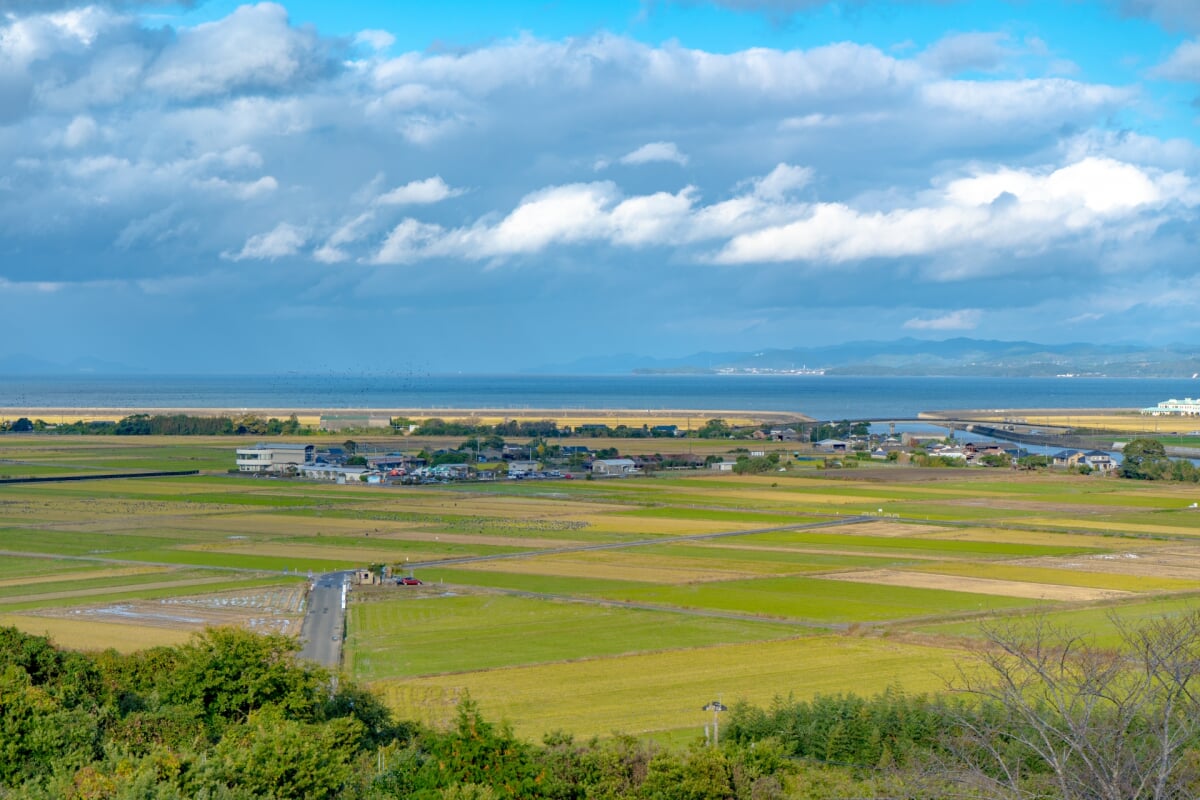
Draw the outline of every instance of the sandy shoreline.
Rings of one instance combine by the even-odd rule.
[[[134,414],[169,415],[181,414],[205,417],[225,416],[236,417],[251,415],[284,419],[295,414],[302,423],[311,424],[322,416],[363,417],[406,417],[416,420],[439,418],[447,420],[468,420],[487,425],[508,420],[553,420],[576,424],[596,423],[639,424],[648,421],[697,427],[712,418],[723,418],[730,422],[773,422],[793,424],[814,421],[804,414],[773,411],[696,409],[469,408],[293,408],[113,407],[0,407],[0,421],[27,417],[57,424],[79,421],[115,421]]]

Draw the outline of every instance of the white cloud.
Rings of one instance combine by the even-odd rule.
[[[913,318],[906,321],[903,325],[904,329],[940,331],[973,330],[978,326],[981,315],[980,309],[960,309],[943,314],[939,316],[927,318]]]
[[[1062,78],[1000,81],[936,81],[921,87],[921,97],[927,107],[948,113],[966,114],[990,123],[1009,123],[1032,117],[1052,119],[1122,107],[1132,101],[1137,94],[1132,90],[1078,82]]]
[[[339,226],[323,245],[314,251],[314,258],[319,262],[329,264],[338,263],[348,260],[350,256],[342,247],[357,241],[365,236],[371,224],[375,219],[375,212],[367,211],[348,221]]]
[[[1200,39],[1193,39],[1181,43],[1172,53],[1165,62],[1151,70],[1152,75],[1170,80],[1188,82],[1200,82]]]
[[[770,200],[780,200],[788,194],[809,184],[813,177],[813,171],[809,168],[780,163],[767,175],[754,181],[754,195]]]
[[[619,163],[627,165],[638,165],[656,162],[668,162],[675,163],[681,166],[686,166],[688,162],[688,157],[680,151],[674,142],[665,142],[660,141],[646,144],[623,156],[619,159]]]
[[[355,42],[366,45],[379,52],[389,49],[396,41],[394,35],[384,30],[368,29],[359,32],[355,37]]]
[[[462,195],[464,190],[450,187],[439,175],[423,180],[415,180],[380,195],[375,201],[380,205],[420,205],[437,203],[443,200]]]
[[[308,241],[308,233],[303,229],[287,223],[281,223],[270,231],[250,237],[239,252],[235,254],[222,254],[225,258],[236,261],[245,260],[270,260],[297,255],[300,250]]]
[[[440,226],[422,223],[413,219],[405,219],[390,232],[383,244],[372,260],[376,263],[395,264],[409,263],[423,257],[430,245],[437,242],[444,232]]]
[[[74,118],[68,125],[63,134],[63,144],[69,148],[77,148],[88,143],[96,135],[98,127],[94,119],[85,115],[81,115]]]
[[[910,205],[881,210],[834,202],[794,202],[788,195],[812,181],[811,170],[781,163],[766,176],[741,182],[745,191],[726,200],[700,206],[697,188],[624,197],[613,182],[556,186],[531,194],[495,225],[482,220],[469,227],[448,229],[409,218],[396,227],[372,260],[382,263],[405,263],[434,258],[481,260],[539,253],[552,246],[587,243],[629,247],[681,247],[716,241],[719,248],[711,260],[725,264],[801,261],[825,265],[881,258],[952,258],[944,264],[930,264],[929,277],[952,281],[971,277],[979,267],[967,265],[953,255],[966,253],[971,264],[985,264],[987,253],[1030,253],[1073,241],[1122,241],[1150,234],[1168,218],[1163,210],[1172,205],[1184,210],[1200,205],[1200,191],[1184,174],[1143,168],[1105,158],[1089,157],[1052,170],[977,169],[969,176],[936,181],[934,189],[910,197]]]
[[[965,71],[976,70],[990,72],[1000,67],[1012,54],[1007,44],[1008,36],[998,32],[973,32],[947,35],[931,46],[919,57],[921,61],[939,74],[952,75]]]
[[[841,203],[820,203],[807,207],[800,219],[737,236],[721,249],[714,260],[725,264],[782,261],[846,262],[866,259],[937,255],[965,247],[996,249],[1039,248],[1080,235],[1116,239],[1154,229],[1161,220],[1142,217],[1173,201],[1193,208],[1199,201],[1195,185],[1180,173],[1163,173],[1105,159],[1090,158],[1050,171],[998,169],[947,182],[927,205],[883,211],[865,211]]]
[[[220,95],[241,90],[281,89],[292,85],[297,80],[314,77],[325,67],[316,35],[290,27],[286,10],[279,4],[264,2],[255,5],[240,6],[225,18],[181,31],[177,43],[165,50],[151,66],[144,83],[149,88],[182,98],[195,98]]]

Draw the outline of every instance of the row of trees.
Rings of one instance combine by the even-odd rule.
[[[847,695],[776,701],[768,710],[738,703],[728,716],[719,746],[668,750],[625,736],[579,742],[566,733],[550,734],[539,745],[518,739],[507,726],[488,722],[469,699],[460,705],[454,725],[444,731],[396,721],[373,695],[318,668],[296,662],[294,640],[231,629],[211,629],[180,648],[158,648],[131,655],[70,653],[10,628],[0,628],[0,798],[76,799],[307,798],[450,800],[506,798],[686,800],[781,800],[785,798],[1055,798],[1059,800],[1170,800],[1200,795],[1200,613],[1192,612],[1131,627],[1113,617],[1117,642],[1108,645],[1035,621],[988,629],[975,661],[964,667],[943,696],[909,696],[894,690],[869,698]]]
[[[120,435],[298,435],[309,432],[294,414],[284,420],[247,415],[237,417],[217,416],[193,416],[184,414],[162,415],[137,414],[127,416],[116,422],[96,421],[87,422],[81,421],[51,425],[40,419],[32,420],[22,417],[4,426],[0,425],[0,430],[16,432],[50,431],[61,434]]]

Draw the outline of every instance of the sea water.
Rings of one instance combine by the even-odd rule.
[[[585,409],[659,410],[672,409],[777,411],[804,414],[819,419],[911,417],[923,411],[955,409],[1040,409],[1145,408],[1163,400],[1200,394],[1200,381],[1184,379],[915,377],[771,376],[737,375],[632,375],[602,376],[349,374],[292,375],[189,376],[96,376],[0,376],[0,407],[34,408],[119,408],[415,409],[433,417],[441,409],[469,408],[574,410]]]

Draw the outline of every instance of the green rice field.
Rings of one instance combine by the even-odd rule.
[[[1028,626],[1039,620],[1115,642],[1115,624],[1193,609],[1200,601],[1200,520],[1195,487],[1131,482],[1106,477],[982,470],[925,470],[902,466],[832,472],[806,467],[762,477],[671,472],[670,476],[615,480],[531,481],[409,487],[345,486],[228,475],[238,440],[217,437],[147,438],[25,436],[0,442],[0,473],[25,476],[198,469],[196,476],[0,485],[0,613],[6,623],[51,632],[65,645],[100,647],[104,630],[123,648],[164,642],[164,626],[186,632],[211,624],[255,624],[284,614],[297,627],[304,608],[272,609],[262,597],[304,588],[308,575],[380,564],[424,580],[423,586],[364,585],[350,591],[342,669],[378,689],[398,711],[437,724],[468,692],[489,716],[508,718],[520,733],[533,736],[558,728],[584,733],[667,736],[703,723],[695,709],[715,696],[768,703],[773,696],[884,689],[933,690],[964,660],[986,624]],[[78,620],[108,614],[91,630]]]

